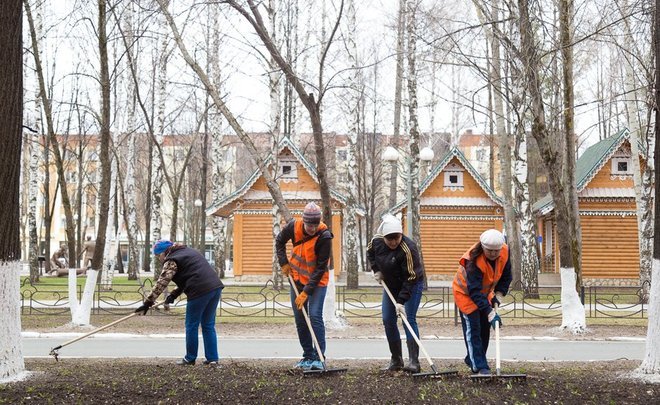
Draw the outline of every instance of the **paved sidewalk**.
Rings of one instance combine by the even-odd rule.
[[[642,360],[645,347],[645,338],[612,338],[607,340],[589,341],[572,341],[553,338],[510,337],[501,339],[502,360],[507,361],[603,361],[621,359]],[[104,334],[99,333],[66,346],[59,350],[61,358],[71,357],[94,358],[178,358],[183,356],[185,344],[183,335],[156,335]],[[241,337],[225,337],[219,336],[219,349],[221,358],[246,359],[296,359],[300,357],[301,351],[297,339],[285,338]],[[389,353],[386,340],[382,338],[350,338],[346,339],[332,338],[327,340],[326,354],[329,359],[389,359]],[[23,353],[25,357],[48,357],[51,348],[76,337],[82,334],[42,334],[25,332],[23,336]],[[423,344],[430,356],[436,359],[462,359],[466,353],[463,339],[423,339]],[[492,340],[489,355],[494,356],[496,343]],[[202,357],[203,345],[200,338],[200,357]]]

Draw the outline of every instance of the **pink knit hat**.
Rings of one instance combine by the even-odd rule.
[[[313,202],[311,202],[306,205],[304,209],[302,218],[304,223],[317,225],[320,223],[322,215],[320,207]]]

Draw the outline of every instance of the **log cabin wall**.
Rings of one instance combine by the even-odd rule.
[[[444,173],[448,170],[459,170],[465,167],[457,157],[453,157],[446,166],[424,191],[421,197],[421,213],[420,230],[422,241],[422,250],[426,273],[430,279],[451,280],[457,271],[459,258],[473,245],[478,241],[482,231],[493,228],[503,230],[503,211],[501,206],[492,200],[479,183],[470,174],[467,170],[462,171],[462,186],[448,184],[448,178]]]

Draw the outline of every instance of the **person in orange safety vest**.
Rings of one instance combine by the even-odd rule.
[[[328,264],[331,256],[332,240],[333,236],[325,223],[321,222],[321,210],[319,206],[311,202],[304,208],[302,219],[294,219],[287,224],[276,237],[275,247],[278,259],[282,272],[287,279],[290,273],[299,293],[297,298],[292,288],[290,294],[296,327],[300,343],[303,349],[303,358],[293,367],[297,369],[310,370],[319,370],[324,369],[314,345],[312,337],[305,320],[302,311],[303,305],[307,310],[313,330],[318,342],[321,352],[325,354],[325,329],[323,317],[323,306],[329,279]],[[287,257],[286,246],[288,241],[292,242],[291,256]]]
[[[503,323],[496,311],[503,297],[507,294],[512,278],[511,266],[509,258],[509,250],[503,234],[499,231],[494,229],[489,229],[481,234],[480,241],[471,247],[459,260],[460,265],[452,283],[455,305],[459,308],[467,354],[464,360],[474,373],[489,375],[490,371],[486,356],[490,335],[490,327],[495,328],[495,322]]]

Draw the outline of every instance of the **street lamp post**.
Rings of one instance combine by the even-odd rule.
[[[411,157],[406,154],[406,160],[407,172],[406,170],[407,198],[406,225],[406,233],[408,237],[412,238],[412,200],[413,176],[419,176],[419,168],[415,173],[411,173]],[[399,158],[401,155],[393,146],[387,146],[383,152],[382,159],[389,162],[398,162]],[[424,147],[419,154],[419,160],[426,162],[430,162],[434,156],[433,150],[429,147]]]
[[[201,208],[203,203],[200,198],[194,201],[194,205],[196,208],[196,215],[198,215],[197,219],[194,223],[199,226],[197,226],[199,234],[199,239],[195,238],[195,244],[197,244],[197,248],[204,254],[205,246],[205,230],[203,225],[202,216],[203,214],[199,212],[200,208]]]

